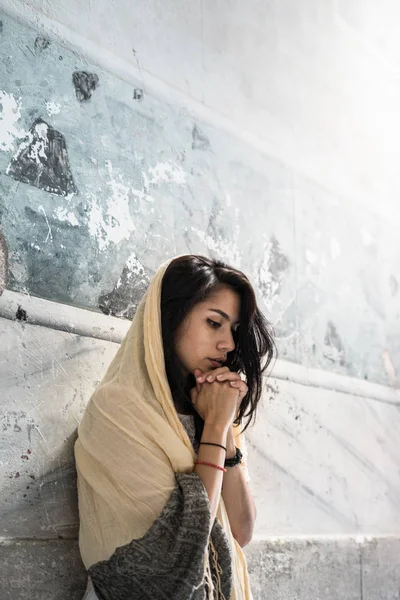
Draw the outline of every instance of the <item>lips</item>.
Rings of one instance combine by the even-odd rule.
[[[214,366],[223,366],[226,360],[222,359],[209,358],[210,362],[213,363]]]

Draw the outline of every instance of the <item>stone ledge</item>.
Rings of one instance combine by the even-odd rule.
[[[31,325],[35,325],[114,343],[121,343],[130,326],[130,320],[105,315],[99,312],[72,306],[16,292],[5,290],[0,299],[0,318],[16,321],[16,313],[22,309],[23,321]],[[379,401],[386,404],[400,406],[400,390],[392,386],[387,386],[324,370],[308,367],[288,361],[278,359],[269,367],[267,375],[277,379],[293,382],[305,386],[336,391],[342,393]]]

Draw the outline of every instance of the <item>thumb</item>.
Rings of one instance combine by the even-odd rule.
[[[200,392],[201,388],[201,384],[197,382],[197,378],[203,374],[201,370],[197,368],[195,368],[193,372],[193,374],[196,380],[196,386],[197,392]]]
[[[198,392],[196,388],[192,388],[190,391],[191,401],[192,405],[195,407],[198,395]]]

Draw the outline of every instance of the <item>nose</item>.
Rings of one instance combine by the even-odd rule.
[[[229,329],[218,342],[217,347],[219,351],[226,353],[232,352],[235,348],[235,344],[233,336],[231,330]]]

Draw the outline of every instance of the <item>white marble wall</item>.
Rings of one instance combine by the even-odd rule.
[[[258,507],[257,533],[261,536],[305,536],[326,535],[331,536],[360,534],[367,535],[385,535],[400,534],[400,456],[399,452],[400,396],[388,389],[386,399],[375,399],[271,378],[267,383],[265,397],[255,426],[248,435],[250,472]]]
[[[258,509],[256,538],[306,536],[400,535],[400,456],[399,452],[400,396],[398,391],[321,372],[313,372],[282,361],[274,367],[278,378],[269,378],[256,425],[248,431],[249,468]],[[128,324],[110,317],[6,292],[0,299],[0,379],[1,383],[0,416],[2,422],[0,475],[2,483],[0,497],[0,537],[75,537],[77,525],[75,482],[72,449],[77,424],[92,390],[106,369]],[[27,322],[11,320],[20,304],[27,314]],[[74,332],[53,329],[57,320],[62,329],[68,328]],[[292,371],[295,382],[286,379]],[[103,339],[112,336],[113,342]]]
[[[73,443],[78,422],[95,384],[99,381],[117,349],[116,344],[16,321],[0,318],[0,418],[2,426],[0,440],[0,537],[11,538],[39,538],[76,537],[78,522],[73,455]]]

